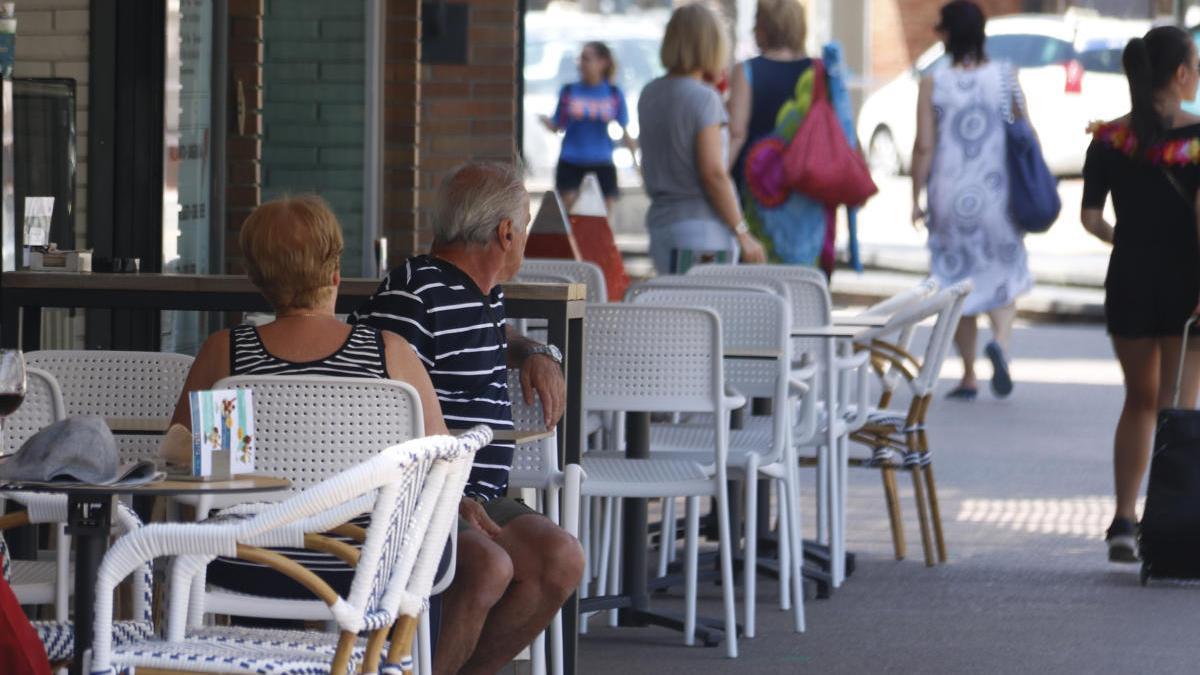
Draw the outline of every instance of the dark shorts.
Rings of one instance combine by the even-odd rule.
[[[587,165],[575,164],[560,160],[556,169],[556,188],[560,193],[577,191],[581,185],[585,175],[592,172],[597,176],[603,195],[608,198],[616,198],[619,194],[615,164],[610,163],[595,165]]]
[[[520,516],[539,513],[521,501],[506,497],[501,497],[482,504],[485,512],[498,526],[503,527]],[[461,532],[470,529],[470,525],[460,516],[458,520],[458,531]]]

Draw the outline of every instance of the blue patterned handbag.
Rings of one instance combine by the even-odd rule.
[[[1042,153],[1039,142],[1029,121],[1020,90],[1015,84],[1015,74],[1010,66],[1005,65],[1002,77],[1005,102],[1003,108],[1005,118],[1006,158],[1009,181],[1009,206],[1010,214],[1017,226],[1027,233],[1042,233],[1048,230],[1057,218],[1061,209],[1061,200],[1057,190],[1057,181],[1050,171]],[[1014,102],[1020,114],[1018,118],[1014,113]]]

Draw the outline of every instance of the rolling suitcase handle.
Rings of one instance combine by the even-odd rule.
[[[1179,409],[1184,368],[1188,349],[1188,342],[1192,326],[1200,319],[1200,315],[1192,315],[1187,321],[1184,326],[1183,333],[1183,340],[1181,344],[1181,350],[1175,384],[1175,389],[1172,406],[1174,409]]]

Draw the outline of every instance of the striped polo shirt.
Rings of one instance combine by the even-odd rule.
[[[425,255],[412,257],[389,273],[372,297],[350,315],[350,321],[403,335],[428,371],[448,429],[467,429],[483,423],[494,429],[513,429],[507,382],[507,348],[503,295],[499,285],[484,294],[468,275],[447,261]],[[478,451],[464,494],[489,500],[505,494],[512,464],[514,443],[497,441]]]

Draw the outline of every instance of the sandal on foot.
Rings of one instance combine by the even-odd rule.
[[[976,400],[978,393],[977,389],[962,386],[958,386],[945,397],[950,400],[956,400],[968,402]]]
[[[1000,398],[1005,398],[1013,392],[1013,383],[1003,349],[997,342],[991,341],[985,348],[985,353],[993,365],[993,375],[991,381],[991,387],[994,394]]]

